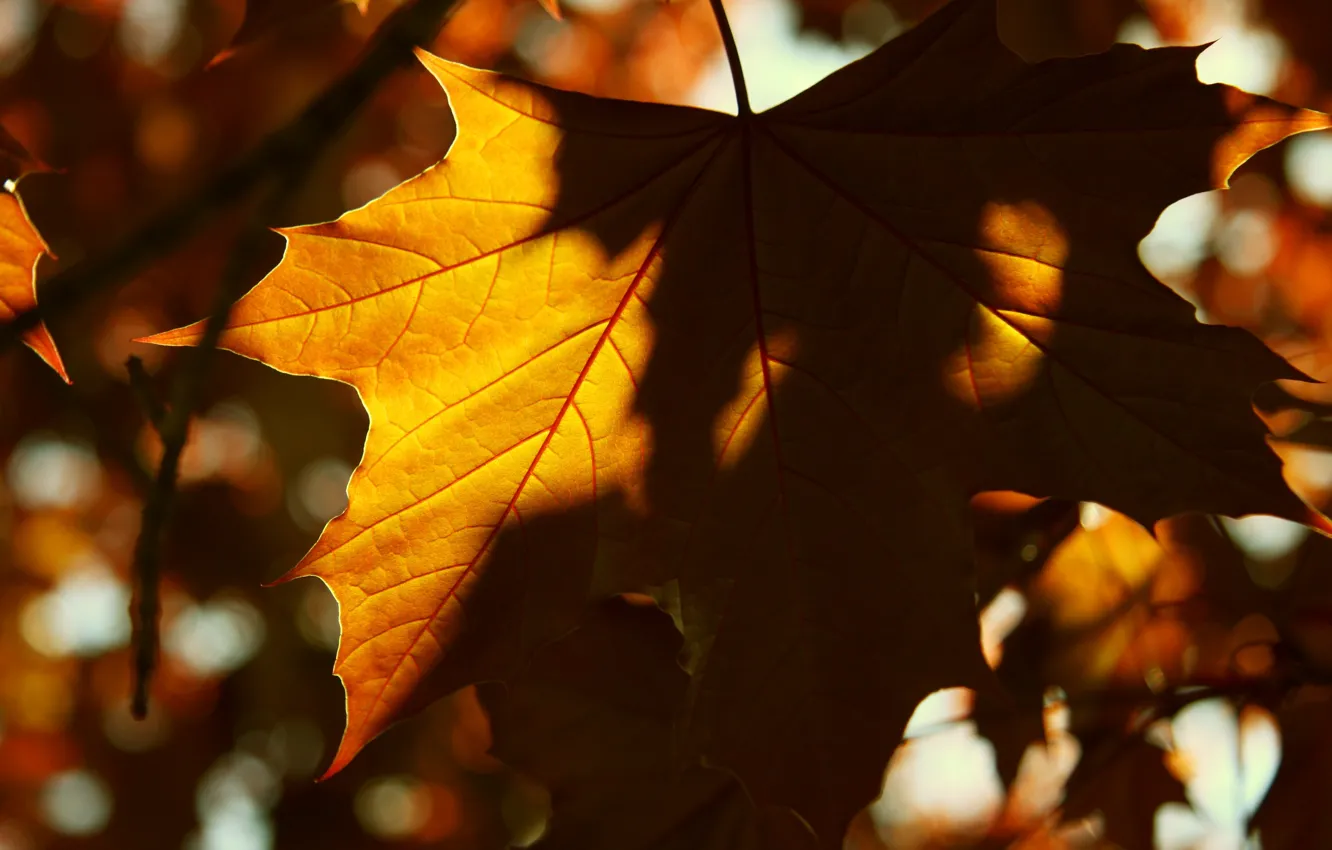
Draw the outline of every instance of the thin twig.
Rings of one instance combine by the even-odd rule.
[[[262,142],[221,171],[199,189],[160,214],[104,254],[86,260],[41,282],[40,303],[0,325],[0,353],[19,343],[24,332],[78,304],[89,295],[126,280],[155,259],[177,247],[208,219],[244,196],[265,179],[299,164],[321,141],[343,127],[378,88],[385,77],[411,60],[412,48],[430,41],[458,0],[419,0],[401,7],[381,29],[355,66],[289,123],[266,137]]]
[[[343,129],[386,74],[399,65],[414,46],[431,38],[456,0],[420,0],[400,10],[399,18],[358,67],[333,88],[340,93],[321,97],[296,123],[280,133],[281,139],[260,147],[273,153],[254,161],[245,189],[252,189],[274,174],[260,211],[240,235],[225,268],[199,343],[187,352],[185,362],[172,385],[171,404],[163,411],[159,402],[145,401],[145,408],[161,436],[162,456],[144,507],[141,529],[134,553],[135,598],[132,714],[138,719],[147,715],[149,689],[159,647],[159,589],[161,548],[176,489],[180,461],[188,434],[189,424],[207,377],[208,369],[235,302],[243,292],[251,268],[271,224],[291,194],[295,192],[326,145]],[[140,379],[135,389],[143,397],[152,397],[147,381]],[[82,293],[96,277],[87,274],[80,288],[61,291]],[[131,357],[131,381],[142,365]],[[196,216],[207,212],[207,203],[192,209]],[[244,191],[239,188],[224,190],[233,194]],[[216,198],[206,190],[204,198]]]
[[[147,372],[141,359],[135,355],[129,355],[126,365],[130,386],[146,418],[160,435],[166,414],[166,406],[159,396],[150,376]]]
[[[746,84],[737,47],[722,0],[710,0],[711,7],[719,27],[733,82],[737,103],[738,115],[742,117],[753,115],[749,101]]]
[[[133,667],[134,685],[131,709],[133,716],[141,719],[147,715],[149,687],[159,647],[160,565],[163,538],[175,496],[180,461],[188,435],[190,421],[207,377],[208,367],[234,303],[256,258],[271,217],[270,205],[281,192],[272,190],[263,214],[257,214],[241,233],[228,258],[200,343],[184,353],[185,362],[172,384],[171,403],[155,423],[162,446],[162,455],[144,505],[140,533],[136,541],[132,570],[135,585],[133,629]]]
[[[300,165],[294,166],[269,188],[262,205],[236,240],[224,269],[199,343],[184,353],[185,362],[172,383],[170,401],[156,425],[162,443],[162,454],[154,480],[145,502],[140,533],[136,543],[132,570],[135,583],[134,651],[133,658],[134,687],[131,711],[136,718],[146,717],[149,687],[159,647],[160,579],[160,558],[164,534],[175,496],[180,462],[189,433],[189,425],[207,380],[209,367],[236,300],[242,295],[271,224],[301,184],[318,156],[320,145],[309,151]]]

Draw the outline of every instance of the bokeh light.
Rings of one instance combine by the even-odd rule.
[[[1130,16],[1122,23],[1116,36],[1116,41],[1121,43],[1132,44],[1148,49],[1162,46],[1162,39],[1155,25],[1146,15],[1136,14]]]
[[[18,507],[30,510],[49,508],[75,509],[85,505],[97,495],[101,482],[101,468],[95,453],[84,444],[63,440],[53,435],[40,433],[26,435],[10,456],[7,468],[7,482]]]
[[[188,164],[197,147],[199,130],[194,112],[185,105],[163,98],[145,105],[139,116],[135,142],[139,159],[150,169],[165,174],[175,173]]]
[[[1282,557],[1295,549],[1310,533],[1308,526],[1276,517],[1261,515],[1254,515],[1237,519],[1226,517],[1220,519],[1234,541],[1249,557],[1262,561],[1271,561]]]
[[[1217,246],[1216,255],[1222,264],[1235,275],[1246,276],[1256,275],[1265,270],[1275,257],[1278,249],[1274,215],[1264,210],[1241,209],[1226,218],[1221,224],[1216,235]]]
[[[288,509],[292,517],[301,527],[313,530],[321,528],[328,520],[341,513],[347,506],[347,485],[352,473],[351,467],[341,458],[326,457],[309,464],[296,477],[295,486],[288,494]]]
[[[1091,502],[1082,502],[1079,506],[1079,524],[1085,531],[1093,531],[1105,524],[1113,514],[1110,510],[1099,504]]]
[[[294,717],[280,722],[267,732],[257,731],[250,733],[241,742],[241,748],[248,746],[262,755],[275,772],[290,779],[307,780],[314,775],[319,766],[325,750],[324,738],[318,727],[306,718]]]
[[[1285,175],[1295,196],[1305,203],[1325,207],[1332,207],[1332,133],[1325,132],[1300,135],[1285,145]]]
[[[343,178],[342,187],[342,195],[345,205],[349,208],[360,207],[380,196],[402,182],[405,175],[400,174],[390,161],[380,158],[368,158],[352,166]]]
[[[120,44],[127,56],[143,65],[153,65],[162,60],[175,44],[181,33],[186,6],[184,0],[126,0],[118,34]]]
[[[845,44],[834,42],[816,34],[799,31],[796,10],[789,0],[750,0],[730,11],[738,48],[745,66],[749,100],[754,111],[762,111],[786,100],[812,85],[833,71],[868,53],[875,45],[856,42]],[[717,54],[701,75],[689,99],[693,105],[734,114],[736,108],[733,85],[725,57]]]
[[[200,825],[199,831],[187,843],[188,850],[270,850],[274,845],[274,831],[269,811],[276,802],[280,791],[279,781],[273,770],[261,759],[248,753],[234,752],[224,756],[205,772],[199,783],[196,794],[196,808]]]
[[[424,784],[411,776],[385,776],[370,780],[356,793],[355,810],[357,818],[367,833],[381,839],[396,840],[415,835],[430,819],[430,794]]]
[[[1139,244],[1139,256],[1145,266],[1159,279],[1168,284],[1177,285],[1191,274],[1209,253],[1212,233],[1222,214],[1219,192],[1204,192],[1187,197],[1168,206],[1161,214],[1154,229]]]
[[[1024,617],[1027,611],[1027,603],[1021,592],[1014,587],[1004,587],[983,610],[980,615],[981,645],[987,662],[992,668],[998,666],[1003,656],[1003,643]]]
[[[960,843],[981,838],[1001,809],[1005,793],[995,767],[994,745],[978,734],[976,724],[971,720],[932,718],[931,732],[909,738],[895,753],[888,768],[881,795],[869,811],[882,840],[890,847],[908,850],[938,845],[939,840]],[[922,704],[912,722],[920,723]]]
[[[1235,848],[1239,850],[1261,846],[1256,837],[1248,834],[1248,822],[1275,776],[1281,753],[1280,733],[1271,713],[1257,706],[1246,706],[1237,718],[1234,706],[1226,700],[1211,699],[1194,702],[1179,712],[1171,723],[1171,737],[1174,746],[1168,764],[1184,785],[1190,805],[1167,803],[1156,814],[1156,846],[1162,850],[1189,850],[1193,848]]]
[[[113,801],[110,787],[103,780],[87,770],[74,770],[59,773],[50,778],[41,789],[41,807],[45,821],[56,832],[72,836],[86,836],[96,834],[105,828],[112,815]]]
[[[326,584],[319,580],[312,579],[300,582],[304,586],[296,616],[296,623],[301,636],[312,646],[330,651],[336,650],[340,635],[338,603]]]
[[[1237,27],[1223,34],[1198,57],[1197,66],[1199,80],[1205,83],[1225,83],[1256,94],[1272,94],[1277,84],[1282,64],[1286,57],[1284,43],[1277,34],[1269,30],[1256,28]]]
[[[8,0],[0,5],[0,74],[5,74],[20,66],[25,58],[31,45],[31,40],[40,22],[39,5],[38,0]]]
[[[255,606],[242,597],[228,596],[200,604],[189,604],[173,618],[163,634],[163,649],[178,659],[196,676],[207,677],[224,675],[244,665],[257,653],[264,641],[265,627],[263,616]]]
[[[91,558],[68,570],[51,590],[30,599],[21,612],[19,621],[21,633],[30,646],[47,656],[60,657],[68,655],[94,656],[128,643],[131,630],[128,610],[130,598],[129,587],[104,563]]]

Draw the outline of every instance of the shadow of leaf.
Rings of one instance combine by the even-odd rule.
[[[479,696],[491,719],[495,756],[545,784],[552,794],[555,815],[538,845],[542,849],[608,847],[630,850],[694,850],[698,848],[771,850],[817,846],[813,836],[788,812],[754,805],[731,774],[698,766],[679,771],[672,750],[673,726],[686,694],[689,679],[677,663],[682,641],[670,618],[654,608],[634,605],[619,598],[592,607],[574,631],[533,653],[528,663],[504,684],[490,683],[479,687]]]

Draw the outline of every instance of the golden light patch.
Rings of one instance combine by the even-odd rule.
[[[1041,372],[1045,355],[1040,348],[996,312],[978,304],[973,310],[964,343],[945,360],[942,378],[945,387],[952,396],[977,410],[982,410],[1016,398],[1030,387]]]
[[[1069,246],[1067,234],[1053,213],[1038,202],[1026,200],[1017,203],[989,202],[982,208],[978,229],[981,245],[980,257],[992,273],[1008,275],[1013,268],[1008,261],[1015,261],[1034,272],[1043,267],[1055,276],[1056,284],[1062,280],[1062,271],[1058,268],[1068,258]],[[990,245],[1005,245],[1006,253],[998,256],[983,249]]]
[[[1109,519],[1094,530],[1078,529],[1055,550],[1038,582],[1039,593],[1052,601],[1058,626],[1072,628],[1101,621],[1152,578],[1159,569],[1166,555],[1149,531],[1121,514],[1111,514]]]
[[[1044,205],[1028,200],[1015,203],[993,202],[984,205],[978,222],[975,255],[987,271],[996,306],[978,303],[970,316],[965,342],[944,362],[943,381],[951,395],[978,410],[1011,400],[1031,386],[1043,366],[1044,350],[1006,317],[999,306],[1020,303],[1028,316],[1052,315],[1059,305],[1063,284],[1063,265],[1070,251],[1067,234],[1056,218]]]
[[[761,350],[757,344],[749,352],[741,372],[740,389],[730,403],[718,414],[713,433],[713,449],[715,461],[719,471],[728,469],[746,455],[748,449],[762,430],[762,426],[770,412],[771,396],[791,369],[785,364],[794,361],[796,349],[796,334],[784,331],[770,335]]]

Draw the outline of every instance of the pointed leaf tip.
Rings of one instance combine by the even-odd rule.
[[[193,345],[202,337],[206,321],[201,320],[189,325],[147,336],[135,338],[132,342],[177,347]]]
[[[342,771],[360,752],[366,744],[384,730],[380,729],[371,735],[365,736],[359,727],[356,731],[352,729],[349,715],[349,720],[332,761],[322,774],[317,778],[316,782],[323,782],[333,777]],[[345,679],[339,674],[345,689],[347,684]]]
[[[36,270],[42,255],[53,256],[28,216],[19,196],[9,191],[0,191],[0,320],[6,321],[37,306],[36,287]],[[71,383],[54,342],[45,324],[40,323],[23,334],[23,341],[67,383]],[[0,157],[5,153],[0,147]]]
[[[1310,508],[1304,522],[1311,528],[1327,537],[1332,537],[1332,520],[1320,511]]]
[[[72,385],[72,380],[68,374],[54,341],[44,323],[25,335],[24,341],[47,365],[51,367],[65,384]]]

